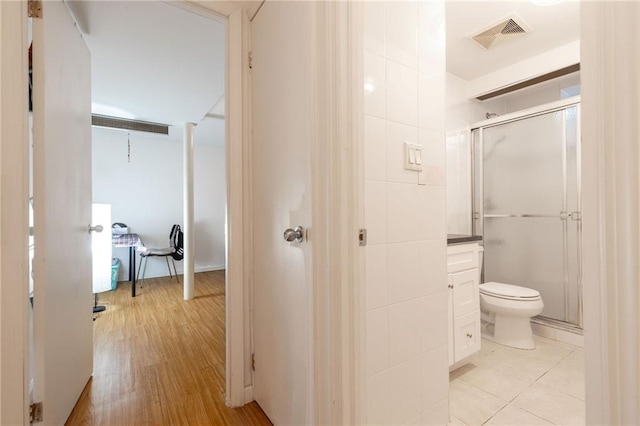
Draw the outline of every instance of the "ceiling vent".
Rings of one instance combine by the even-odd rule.
[[[92,126],[115,128],[117,129],[130,130],[168,135],[169,131],[169,126],[165,124],[147,122],[143,121],[126,119],[123,118],[92,114]]]
[[[475,41],[487,50],[505,41],[519,37],[530,32],[531,28],[515,13],[497,23],[493,24],[488,28],[471,37]]]

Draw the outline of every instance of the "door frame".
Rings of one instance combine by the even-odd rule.
[[[28,407],[29,403],[28,386],[28,294],[29,290],[28,269],[28,241],[29,233],[28,210],[28,78],[27,31],[26,20],[27,12],[26,2],[0,2],[0,122],[0,322],[0,417],[0,424],[29,424]]]
[[[0,424],[29,424],[28,365],[28,181],[28,108],[27,1],[10,2],[0,2],[0,18],[2,33],[0,40],[0,206],[0,365]],[[176,5],[198,13],[212,13],[227,20],[227,121],[227,215],[228,219],[227,278],[227,358],[226,402],[229,406],[240,406],[252,400],[252,396],[245,392],[246,370],[250,371],[249,328],[248,291],[250,280],[250,233],[244,232],[250,219],[249,173],[248,93],[246,68],[248,57],[248,21],[240,4],[224,1],[209,1],[191,2],[184,1]],[[240,141],[233,145],[228,141]]]
[[[639,317],[640,303],[637,290],[640,249],[638,241],[638,221],[640,178],[637,165],[640,128],[637,119],[640,103],[638,96],[640,89],[640,62],[636,59],[639,47],[637,21],[640,16],[640,5],[634,2],[625,3],[609,2],[581,2],[582,143],[583,170],[590,172],[583,175],[584,306],[585,314],[586,415],[588,424],[638,424],[640,420],[638,380],[638,356],[640,349]]]
[[[364,82],[363,2],[332,2],[316,2],[315,55],[312,60],[315,67],[316,116],[314,122],[315,130],[311,144],[312,161],[311,170],[312,209],[311,238],[313,245],[312,255],[311,296],[313,301],[312,328],[313,337],[311,351],[313,371],[312,419],[315,424],[363,424],[365,379],[364,368],[365,342],[364,338],[365,306],[363,248],[359,246],[359,228],[363,221],[364,169],[363,165],[364,111],[362,86]]]
[[[162,0],[189,11],[210,18],[226,22],[225,135],[226,177],[227,204],[226,209],[227,224],[226,235],[226,320],[226,359],[225,402],[229,407],[240,407],[253,400],[251,365],[251,325],[250,321],[251,301],[252,240],[251,231],[251,172],[249,112],[250,108],[249,63],[249,19],[246,8],[240,3],[231,1],[184,0],[180,2]]]

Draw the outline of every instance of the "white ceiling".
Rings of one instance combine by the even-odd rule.
[[[468,81],[579,39],[580,35],[579,20],[579,1],[544,0],[493,1],[446,1],[446,31],[447,71]],[[486,50],[470,38],[472,36],[515,12],[533,29],[530,33],[518,38],[506,41]]]
[[[223,22],[198,15],[165,2],[155,1],[88,1],[84,2],[74,2],[73,9],[90,51],[92,60],[92,100],[94,113],[109,115],[180,126],[185,122],[199,123],[208,112],[216,105],[215,112],[224,111],[225,35],[225,26]],[[224,144],[224,120],[207,118],[196,128],[196,142]],[[172,128],[170,139],[181,139],[181,131]]]

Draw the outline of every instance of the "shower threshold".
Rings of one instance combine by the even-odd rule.
[[[578,325],[569,323],[559,320],[547,317],[541,316],[536,316],[531,319],[532,323],[541,325],[576,334],[583,335],[583,329]]]

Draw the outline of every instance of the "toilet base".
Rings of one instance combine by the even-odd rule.
[[[536,349],[530,322],[530,318],[526,317],[505,317],[495,314],[492,319],[493,321],[487,327],[483,327],[483,337],[487,339],[503,345],[519,349],[529,350]]]

